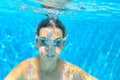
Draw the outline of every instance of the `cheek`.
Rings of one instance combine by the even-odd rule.
[[[45,47],[43,46],[39,48],[39,53],[43,54],[47,54],[47,51]]]
[[[55,53],[59,55],[61,51],[61,49],[57,47],[55,47]]]

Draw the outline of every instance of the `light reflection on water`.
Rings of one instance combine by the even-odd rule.
[[[0,72],[2,71],[4,73],[0,73],[0,78],[2,80],[11,69],[21,61],[30,57],[37,56],[38,54],[34,41],[35,37],[35,33],[36,27],[41,20],[45,18],[46,18],[43,14],[47,12],[52,12],[57,15],[59,14],[59,18],[65,25],[67,29],[67,31],[69,35],[64,49],[60,57],[65,60],[77,65],[92,75],[100,79],[101,80],[119,80],[120,78],[120,73],[119,75],[120,67],[119,63],[120,61],[120,36],[119,38],[120,32],[120,26],[119,22],[120,16],[120,7],[118,3],[105,3],[101,2],[95,6],[93,4],[89,3],[85,3],[85,9],[81,10],[79,10],[76,8],[73,9],[73,7],[68,10],[64,11],[65,10],[58,12],[57,10],[51,11],[51,9],[47,9],[43,8],[37,9],[37,7],[31,6],[29,6],[26,1],[27,6],[25,5],[24,4],[24,9],[14,9],[15,5],[14,6],[9,4],[9,2],[5,2],[10,5],[11,10],[7,7],[3,9],[2,10],[3,3],[0,9],[0,33],[1,31],[0,38]],[[76,4],[75,2],[74,5]],[[31,12],[34,11],[36,12]]]

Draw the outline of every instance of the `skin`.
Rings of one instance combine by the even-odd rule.
[[[57,80],[61,78],[61,76],[62,72],[65,64],[66,68],[66,73],[65,75],[73,74],[78,73],[77,75],[78,79],[79,80],[97,80],[97,79],[86,73],[86,72],[79,68],[71,64],[66,62],[66,63],[60,59],[58,58],[60,54],[62,49],[64,46],[64,45],[63,43],[61,48],[57,47],[53,47],[55,48],[51,51],[53,51],[55,56],[51,58],[46,56],[45,58],[43,55],[47,55],[48,53],[48,51],[47,51],[45,46],[40,46],[37,41],[36,39],[36,45],[40,54],[40,56],[32,58],[29,59],[29,61],[27,60],[24,61],[19,64],[9,73],[5,79],[6,80],[27,80],[28,74],[28,64],[30,63],[32,67],[31,69],[30,67],[30,74],[29,72],[30,78],[30,80]],[[63,36],[62,32],[58,27],[57,29],[54,25],[53,27],[41,28],[40,32],[39,33],[39,37],[47,37],[50,32],[51,32],[52,36],[48,39],[50,40],[53,40],[57,38],[63,38]],[[73,80],[71,79],[67,76],[68,77],[65,77],[65,80]],[[78,71],[79,72],[74,72],[74,71]]]
[[[42,80],[57,80],[57,79],[61,73],[61,69],[63,66],[62,67],[63,61],[59,59],[58,58],[58,57],[62,49],[62,48],[55,47],[54,50],[54,54],[58,54],[52,58],[46,57],[41,56],[44,54],[47,54],[48,53],[45,48],[45,46],[41,46],[40,48],[40,46],[36,40],[36,45],[40,54],[42,55],[34,58],[29,59],[33,67],[32,71],[34,72],[32,73],[31,72],[32,78],[33,80],[36,79],[34,80],[39,80],[40,76]],[[24,80],[28,77],[27,76],[28,65],[25,64],[28,64],[28,60],[26,60],[22,62],[13,69],[8,75],[5,79],[6,80],[23,80],[24,78]],[[47,37],[47,36],[51,31],[52,35],[50,38],[50,40],[53,40],[57,38],[62,38],[63,36],[61,35],[63,35],[61,30],[57,28],[53,27],[49,28],[41,28],[40,32],[39,33],[39,37]],[[32,74],[34,73],[34,77]],[[52,75],[53,77],[53,78],[51,77]]]
[[[61,73],[58,72],[61,72],[60,69],[61,68],[63,67],[58,64],[61,64],[63,62],[58,59],[60,53],[62,49],[63,48],[56,47],[55,46],[53,51],[55,55],[55,56],[51,58],[42,56],[42,54],[45,55],[43,54],[47,55],[48,53],[49,52],[45,49],[46,47],[45,46],[39,47],[40,45],[39,46],[37,42],[37,44],[38,48],[40,53],[41,53],[41,68],[40,66],[41,70],[42,74],[43,73],[41,77],[42,77],[43,80],[46,80],[50,79],[48,80],[52,79],[50,80],[57,80],[57,77],[56,78],[56,79],[55,78],[51,79],[51,76],[55,77],[55,76],[58,76],[58,78]],[[55,39],[60,38],[62,38],[62,34],[63,35],[61,30],[57,28],[53,27],[49,28],[43,28],[41,29],[39,34],[41,38],[42,37],[47,37],[49,33],[52,33],[52,35],[49,40],[52,41]],[[46,76],[47,75],[49,76]],[[45,76],[47,77],[44,77]]]

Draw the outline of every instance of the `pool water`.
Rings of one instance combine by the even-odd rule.
[[[60,56],[60,58],[71,63],[80,67],[87,72],[92,75],[96,77],[100,80],[120,80],[120,22],[119,24],[120,16],[120,2],[118,1],[112,1],[112,0],[108,2],[103,0],[102,1],[98,0],[100,1],[93,1],[95,2],[90,1],[84,2],[86,4],[82,5],[85,9],[78,10],[79,6],[76,7],[68,5],[69,9],[64,11],[64,10],[59,11],[59,13],[58,17],[63,23],[66,27],[68,36],[65,47],[64,48]],[[0,80],[3,80],[6,75],[18,64],[22,61],[28,58],[38,56],[38,51],[35,45],[35,35],[36,29],[40,21],[46,17],[44,14],[46,10],[51,12],[51,10],[44,9],[38,10],[33,10],[34,7],[39,7],[39,5],[31,0],[26,0],[11,1],[13,0],[4,1],[0,0],[0,53]],[[58,11],[54,11],[54,13],[58,12]],[[77,0],[74,1],[77,2]]]

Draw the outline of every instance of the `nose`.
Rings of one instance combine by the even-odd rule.
[[[49,42],[49,44],[47,46],[48,51],[54,51],[54,47],[55,47],[53,43],[54,42]]]
[[[54,48],[49,46],[48,49],[47,57],[53,57],[54,55]]]
[[[47,40],[48,40],[47,44],[48,52],[50,49],[50,51],[54,49],[54,44],[53,40],[54,42],[54,37],[52,33],[50,32],[47,36]]]
[[[54,46],[51,41],[50,43],[49,41],[49,45],[47,45],[47,49],[48,53],[47,51],[47,57],[54,57]]]

